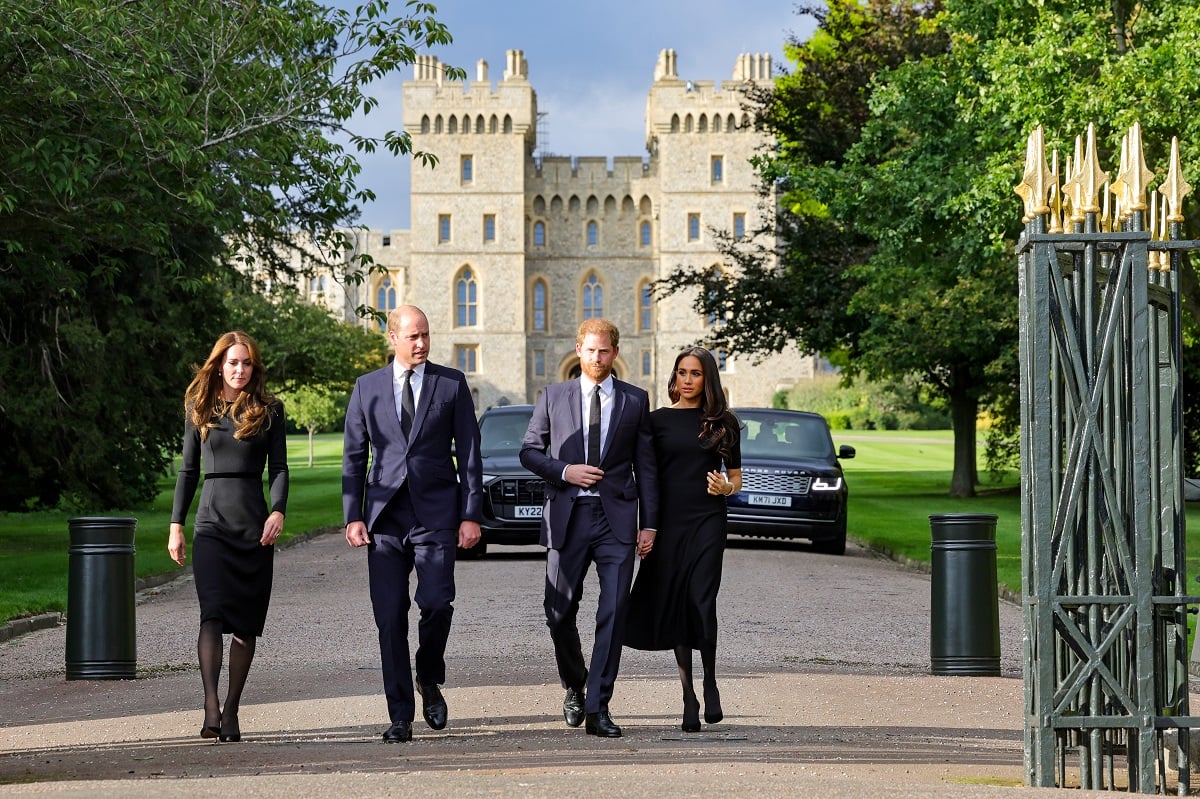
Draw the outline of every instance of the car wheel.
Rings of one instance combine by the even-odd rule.
[[[475,546],[468,549],[460,548],[456,548],[456,560],[476,560],[485,556],[487,552],[487,543],[481,540]]]
[[[844,555],[847,541],[847,529],[845,516],[843,512],[843,516],[838,525],[837,531],[834,537],[828,539],[816,540],[812,542],[813,551],[823,554],[835,555],[839,556]]]

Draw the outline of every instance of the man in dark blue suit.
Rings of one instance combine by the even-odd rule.
[[[445,680],[445,651],[453,614],[455,547],[471,548],[479,541],[482,506],[482,467],[479,429],[469,386],[462,372],[429,362],[430,329],[423,311],[413,306],[402,306],[389,313],[386,333],[396,355],[392,364],[358,378],[348,406],[345,425],[342,488],[347,542],[354,547],[367,546],[370,593],[379,637],[385,692],[391,724],[382,739],[390,743],[410,740],[415,708],[414,684],[408,644],[409,576],[416,569],[415,598],[420,614],[415,667],[416,685],[421,694],[425,721],[434,729],[445,728],[448,708],[439,687]]]
[[[548,548],[545,608],[565,697],[562,711],[569,727],[585,722],[587,734],[619,738],[622,729],[610,719],[609,704],[619,668],[626,608],[634,567],[634,551],[643,556],[653,547],[657,513],[657,474],[650,429],[648,393],[611,376],[619,350],[619,330],[605,319],[586,319],[578,329],[576,350],[580,358],[581,378],[548,386],[539,397],[520,451],[521,463],[546,481],[546,499],[541,527],[542,544]],[[585,664],[576,619],[586,572],[594,561],[600,589],[590,670]]]

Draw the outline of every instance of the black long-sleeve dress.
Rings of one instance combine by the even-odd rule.
[[[726,497],[707,493],[707,473],[723,466],[719,453],[702,449],[698,438],[702,415],[700,408],[660,408],[650,414],[659,478],[659,525],[652,552],[641,561],[629,601],[625,645],[640,650],[660,650],[683,646],[695,649],[715,648],[717,637],[716,599],[719,590],[726,537]],[[736,441],[724,466],[728,469],[740,468],[740,445]]]
[[[185,423],[182,464],[177,477],[171,522],[184,524],[203,468],[204,482],[195,518],[192,551],[193,568],[202,621],[221,620],[224,632],[245,636],[262,636],[271,592],[274,547],[260,544],[264,524],[270,512],[286,512],[289,478],[286,457],[286,433],[282,403],[276,402],[269,410],[269,419],[255,436],[244,441],[234,438],[236,427],[228,416],[222,416],[203,442],[189,418]],[[271,505],[268,511],[263,489],[264,467],[268,475]]]

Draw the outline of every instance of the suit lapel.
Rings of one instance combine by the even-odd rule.
[[[567,384],[566,394],[572,429],[579,431],[575,437],[575,443],[578,450],[580,463],[585,460],[586,452],[586,432],[583,421],[581,408],[582,400],[582,391],[579,379],[577,378]]]
[[[431,404],[438,382],[438,376],[432,364],[427,362],[424,372],[419,400],[415,409],[415,416],[411,430],[410,442],[419,435],[424,419]]]
[[[601,463],[609,453],[625,403],[626,395],[618,381],[614,377],[613,384],[613,402],[609,424],[606,436],[602,448]]]

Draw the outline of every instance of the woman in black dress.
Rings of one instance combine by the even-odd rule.
[[[693,346],[678,355],[667,388],[672,405],[652,412],[651,423],[659,476],[659,528],[651,551],[645,553],[632,590],[625,643],[632,648],[647,650],[673,649],[683,689],[683,732],[700,731],[699,704],[692,677],[692,649],[699,649],[703,668],[704,720],[711,725],[722,720],[723,712],[715,676],[717,632],[716,598],[719,590],[726,533],[726,497],[741,489],[740,422],[727,406],[715,360],[708,350]]]
[[[264,370],[258,346],[247,334],[235,330],[221,336],[185,392],[185,418],[182,462],[175,490],[168,547],[171,557],[182,566],[187,554],[183,526],[203,469],[205,479],[194,524],[193,543],[194,578],[201,611],[197,649],[204,692],[204,718],[200,736],[225,741],[240,741],[238,714],[241,695],[255,651],[256,638],[262,634],[271,592],[274,545],[282,531],[289,484],[283,406],[266,391]],[[224,634],[231,634],[228,693],[223,707],[219,704],[218,686],[222,663]],[[268,512],[263,490],[264,466],[268,474],[271,506]]]

